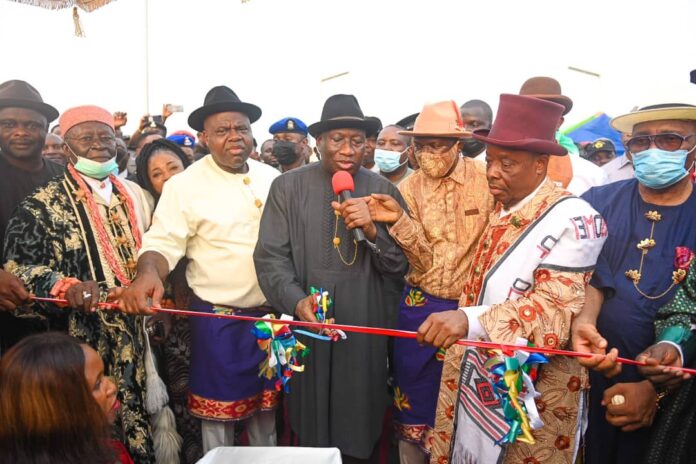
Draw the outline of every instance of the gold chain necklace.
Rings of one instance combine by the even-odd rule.
[[[684,280],[687,272],[683,269],[678,269],[672,273],[672,284],[663,292],[655,296],[648,295],[641,290],[638,286],[642,277],[642,273],[644,264],[644,259],[650,249],[654,248],[656,244],[654,238],[654,231],[656,223],[662,219],[661,214],[656,211],[649,211],[645,213],[646,219],[651,222],[651,226],[650,237],[639,242],[636,246],[641,252],[641,258],[638,270],[631,269],[625,272],[625,276],[632,281],[635,288],[639,294],[648,299],[653,300],[658,300],[666,295],[677,285]]]
[[[339,218],[341,214],[338,210],[334,210],[335,218],[335,225],[333,241],[333,247],[337,250],[339,257],[343,263],[347,266],[352,266],[355,262],[357,258],[358,250],[358,245],[357,241],[353,238],[354,250],[354,255],[351,261],[347,262],[343,256],[340,248],[341,240],[338,236],[338,224]],[[340,199],[336,200],[340,202]]]

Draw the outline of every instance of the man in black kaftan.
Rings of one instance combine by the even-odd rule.
[[[328,291],[335,305],[329,315],[338,323],[382,327],[393,324],[398,305],[394,292],[385,292],[390,279],[401,279],[409,266],[406,259],[383,225],[372,223],[365,199],[372,193],[387,193],[405,205],[397,189],[386,179],[360,167],[365,145],[365,129],[372,122],[365,120],[354,96],[338,95],[328,99],[320,122],[310,127],[322,157],[321,161],[284,174],[274,181],[264,211],[254,259],[259,283],[270,304],[283,312],[304,320],[316,320],[310,309],[310,286]],[[389,402],[387,387],[387,338],[350,333],[347,340],[332,342],[303,340],[311,349],[305,364],[305,371],[293,377],[290,383],[289,406],[291,425],[302,446],[337,446],[344,456],[344,462],[369,458],[381,433],[384,414]],[[332,176],[338,169],[353,173],[355,185],[354,198],[339,205],[332,188]],[[363,230],[370,243],[356,243],[346,224]]]

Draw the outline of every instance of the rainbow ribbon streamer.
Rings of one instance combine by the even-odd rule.
[[[488,377],[501,403],[504,416],[510,427],[508,432],[497,444],[513,443],[518,440],[533,445],[535,441],[531,431],[541,428],[544,424],[536,407],[535,398],[540,396],[534,385],[539,373],[540,365],[548,362],[548,358],[540,353],[531,353],[519,350],[514,351],[490,350],[491,356],[484,365],[488,373]],[[532,346],[526,340],[520,339],[521,345]]]
[[[260,371],[259,376],[263,376],[270,380],[275,376],[277,380],[275,384],[276,390],[284,389],[285,392],[289,392],[289,381],[295,372],[304,372],[304,365],[300,365],[300,359],[306,357],[309,353],[309,349],[303,344],[297,340],[293,332],[287,324],[257,321],[251,331],[257,338],[257,342],[260,349],[266,352],[266,357],[259,365]],[[303,334],[324,340],[331,340],[327,337],[322,337],[302,330]],[[268,314],[264,318],[274,319],[273,314]]]
[[[271,379],[275,376],[277,380],[275,384],[276,390],[282,390],[289,392],[289,381],[294,373],[304,371],[304,366],[298,361],[308,355],[310,350],[295,337],[295,333],[305,335],[323,341],[336,341],[340,338],[347,338],[343,331],[330,329],[323,329],[329,335],[323,335],[303,330],[297,329],[293,332],[287,324],[256,321],[251,332],[257,337],[257,342],[261,350],[266,351],[266,357],[259,366],[260,370],[259,375]],[[313,296],[313,310],[319,323],[333,323],[333,319],[327,319],[327,314],[334,303],[326,290],[311,287],[310,291]],[[279,321],[292,321],[291,317],[283,315]],[[274,319],[273,314],[269,314],[264,317]]]
[[[322,323],[326,322],[327,318],[327,314],[333,305],[333,301],[329,295],[328,292],[321,288],[310,287],[310,295],[314,296],[313,303],[313,310],[316,316],[317,320]]]
[[[321,323],[331,324],[335,323],[333,318],[327,318],[327,314],[333,305],[333,301],[328,292],[322,288],[310,287],[310,293],[313,297],[313,311],[316,317],[317,321]],[[329,335],[329,339],[333,341],[337,341],[340,339],[346,340],[347,336],[344,331],[336,329],[324,329]]]

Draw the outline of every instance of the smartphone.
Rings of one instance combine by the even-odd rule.
[[[162,115],[151,115],[147,117],[147,125],[151,127],[155,127],[159,124],[160,125],[164,124]]]
[[[168,111],[172,113],[181,112],[185,111],[183,105],[165,104],[167,105],[165,105]]]

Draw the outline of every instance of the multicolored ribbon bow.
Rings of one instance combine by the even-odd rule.
[[[333,305],[333,301],[328,292],[321,288],[310,287],[310,293],[313,297],[313,311],[318,322],[323,323],[332,324],[335,322],[333,318],[327,318],[327,314]],[[344,331],[335,329],[325,329],[323,332],[333,341],[337,341],[340,339],[346,340],[347,336]]]
[[[322,288],[310,287],[310,293],[313,297],[313,310],[316,316],[318,322],[326,322],[328,310],[333,306],[333,299],[329,296],[328,291],[326,291]]]
[[[540,396],[534,385],[539,373],[540,364],[548,363],[548,358],[540,353],[530,353],[519,350],[514,351],[490,350],[491,356],[484,365],[488,372],[488,376],[496,394],[500,399],[505,419],[510,428],[507,434],[497,444],[513,443],[518,440],[533,445],[535,441],[531,431],[541,428],[544,424],[536,407],[535,398]],[[520,339],[524,346],[533,346],[525,340]]]
[[[294,372],[304,372],[304,366],[299,364],[299,359],[306,357],[310,350],[297,339],[286,323],[255,322],[252,332],[257,338],[258,345],[267,355],[260,365],[260,376],[264,376],[269,379],[276,377],[275,389],[279,391],[282,387],[287,393],[289,390],[288,383]],[[270,314],[263,317],[275,319],[273,315]]]

